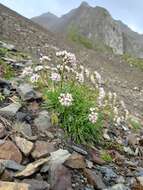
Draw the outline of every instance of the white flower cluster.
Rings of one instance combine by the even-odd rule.
[[[55,72],[51,74],[51,79],[52,81],[57,82],[61,81],[61,75],[57,73],[55,73]]]
[[[25,77],[31,75],[33,73],[33,69],[29,66],[30,67],[25,67],[21,75],[23,77]]]
[[[91,112],[88,117],[90,122],[94,124],[97,122],[98,117],[98,113],[94,112],[96,111],[95,108],[90,108],[90,112]]]
[[[68,107],[72,105],[73,99],[71,94],[69,93],[61,93],[59,97],[58,96],[59,102],[60,102],[62,106]]]
[[[72,53],[68,52],[64,50],[65,51],[62,51],[56,52],[56,56],[58,57],[62,57],[63,59],[64,64],[68,64],[72,67],[76,67],[76,56]]]
[[[52,61],[50,60],[52,59],[47,56],[43,56],[41,57],[40,58],[40,63],[44,62],[45,61]]]
[[[30,77],[30,81],[33,83],[39,82],[38,81],[40,77],[38,74],[34,74]]]
[[[102,82],[102,80],[101,75],[96,71],[94,71],[94,73],[96,77],[97,82],[100,86]]]
[[[84,81],[84,77],[83,73],[76,73],[76,80],[81,83],[85,82]]]
[[[39,66],[36,66],[34,70],[36,71],[34,72],[37,72],[43,70],[45,68],[41,65],[37,65]]]
[[[103,87],[100,87],[99,90],[98,102],[99,106],[102,106],[104,98],[105,98],[105,94],[106,95]]]

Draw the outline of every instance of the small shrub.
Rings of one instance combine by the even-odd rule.
[[[100,74],[96,71],[90,71],[82,66],[77,64],[75,55],[66,51],[61,51],[56,53],[56,59],[57,63],[55,66],[51,65],[39,65],[35,67],[26,67],[22,73],[22,77],[26,77],[31,82],[43,93],[44,102],[43,107],[51,112],[51,120],[53,125],[62,127],[65,130],[66,136],[70,137],[72,141],[80,143],[93,144],[102,140],[103,127],[110,123],[110,126],[121,126],[122,122],[126,123],[126,118],[123,114],[124,112],[128,113],[124,105],[123,108],[123,112],[118,109],[119,105],[117,99],[116,93],[111,93],[107,94],[101,86],[102,82]],[[103,154],[104,158],[110,160],[108,155]]]
[[[98,113],[98,118],[96,123],[94,124],[89,121],[88,116],[90,114],[90,110],[88,110],[92,107],[96,107],[96,101],[93,99],[92,94],[97,92],[93,91],[92,91],[83,86],[78,84],[74,84],[74,86],[70,83],[66,83],[63,88],[57,87],[54,91],[46,90],[44,94],[45,99],[45,103],[44,106],[52,112],[54,112],[58,113],[59,122],[61,127],[64,128],[67,133],[67,135],[70,135],[71,139],[79,143],[83,143],[90,142],[90,143],[97,142],[100,138],[102,133],[103,121],[103,117],[102,113]],[[72,94],[73,100],[73,102],[71,106],[67,107],[61,105],[58,99],[61,93],[68,93]]]
[[[11,66],[6,63],[2,60],[0,58],[0,73],[1,77],[2,77],[8,80],[15,76],[15,72]]]

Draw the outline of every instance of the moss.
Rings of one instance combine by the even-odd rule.
[[[143,59],[134,57],[128,54],[125,54],[122,56],[123,60],[124,60],[129,64],[132,66],[134,66],[138,68],[143,71]]]
[[[141,124],[139,123],[140,122],[132,118],[129,118],[129,121],[128,121],[134,132],[135,131],[136,132],[142,128]]]

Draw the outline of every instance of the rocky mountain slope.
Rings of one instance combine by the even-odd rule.
[[[44,14],[43,14],[37,17],[34,17],[30,19],[32,20],[39,24],[40,22],[40,25],[46,28],[50,28],[54,26],[52,25],[56,25],[54,24],[58,21],[58,17],[55,15],[49,12]],[[47,21],[48,19],[48,23]]]
[[[128,64],[121,56],[116,56],[112,53],[101,52],[72,44],[62,38],[56,38],[55,35],[0,4],[0,25],[2,26],[0,34],[0,139],[0,190],[96,190],[138,190],[143,189],[143,165],[142,161],[143,151],[143,135],[142,128],[143,122],[142,118],[143,108],[143,73],[140,69]],[[73,96],[64,99],[62,94],[57,98],[56,88],[62,90],[68,90],[70,84],[72,88],[77,85],[71,92]],[[57,73],[61,74],[63,63],[66,64],[66,74],[62,76],[66,84],[64,89],[59,76]],[[87,107],[91,106],[89,117],[87,111],[82,109]],[[75,140],[75,136],[81,140],[84,138],[84,143],[80,143]],[[98,132],[101,136],[101,140],[95,141]],[[85,139],[92,139],[92,143],[87,143]],[[67,78],[73,77],[74,84]],[[73,52],[61,51],[66,48]],[[72,102],[70,110],[67,105]],[[50,99],[55,103],[53,108]],[[63,121],[66,125],[61,127]],[[94,103],[97,108],[92,108]],[[77,68],[73,68],[75,63]],[[89,102],[94,98],[94,102]],[[67,106],[64,110],[62,106]],[[62,115],[64,111],[67,115]],[[90,130],[90,126],[95,127]],[[102,103],[101,108],[99,103]]]
[[[63,49],[67,49],[75,53],[78,58],[79,62],[87,66],[100,72],[104,80],[107,84],[107,88],[113,91],[117,92],[121,99],[123,99],[130,109],[132,113],[138,116],[141,116],[143,112],[143,95],[142,97],[143,91],[143,75],[141,70],[130,65],[123,59],[119,56],[115,56],[114,54],[110,53],[102,52],[91,49],[86,48],[77,44],[72,43],[67,40],[66,42],[64,38],[56,36],[38,25],[16,13],[13,11],[2,5],[0,5],[0,25],[1,23],[0,32],[0,38],[13,44],[19,49],[32,54],[39,59],[40,54],[48,55],[49,57],[53,56],[53,51],[60,48]],[[71,11],[71,15],[73,14]]]
[[[1,4],[0,5],[0,39],[2,39],[6,41],[8,41],[8,43],[12,42],[17,47],[25,51],[34,53],[36,56],[38,53],[38,48],[40,51],[40,47],[47,49],[51,49],[55,46],[56,46],[58,42],[60,43],[53,34],[37,24],[28,19],[13,11]],[[49,47],[50,45],[51,47],[51,48]],[[61,43],[62,45],[62,40]]]
[[[83,2],[79,7],[75,9],[70,11],[70,12],[57,19],[53,19],[53,24],[51,24],[52,22],[51,18],[49,19],[48,13],[45,17],[41,16],[34,18],[32,18],[33,21],[43,26],[44,26],[53,32],[58,32],[62,34],[64,31],[64,34],[68,34],[72,28],[73,32],[81,35],[92,41],[94,45],[99,46],[106,45],[112,48],[114,53],[119,54],[127,53],[142,58],[143,56],[143,36],[133,31],[127,26],[121,22],[113,19],[110,14],[107,10],[101,7],[92,7],[87,4],[88,3]]]

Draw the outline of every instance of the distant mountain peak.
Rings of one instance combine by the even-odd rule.
[[[80,4],[80,8],[81,6],[84,7],[90,7],[88,3],[85,1],[84,1]]]

